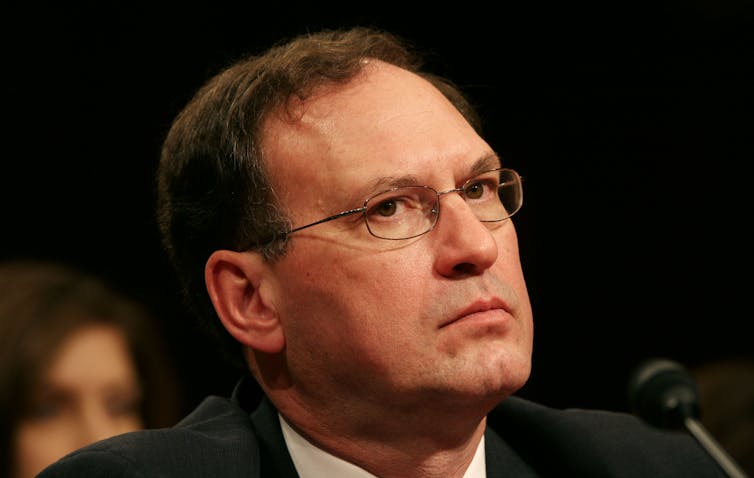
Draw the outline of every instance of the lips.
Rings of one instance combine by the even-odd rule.
[[[440,324],[440,328],[450,325],[476,314],[490,311],[499,310],[503,312],[507,315],[511,315],[508,305],[502,300],[498,298],[489,298],[491,299],[477,300],[475,301],[455,314],[448,320]]]

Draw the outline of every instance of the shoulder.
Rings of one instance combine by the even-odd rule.
[[[173,427],[130,432],[98,442],[73,452],[42,472],[39,478],[107,475],[114,477],[178,476],[182,477],[205,476],[215,473],[225,476],[256,476],[253,472],[259,466],[257,438],[248,414],[230,399],[212,396],[207,398],[189,415]]]
[[[707,477],[724,476],[716,464],[690,434],[657,429],[651,427],[635,416],[625,413],[600,410],[572,409],[556,409],[516,397],[510,397],[490,413],[488,420],[489,427],[500,436],[528,462],[538,468],[553,471],[573,470],[584,476],[602,476]]]

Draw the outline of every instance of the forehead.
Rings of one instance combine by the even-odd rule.
[[[293,121],[276,115],[265,124],[263,146],[272,182],[282,203],[293,208],[336,194],[340,197],[352,195],[361,199],[370,192],[369,187],[381,178],[410,176],[424,182],[444,180],[453,182],[468,172],[479,158],[490,154],[490,149],[449,101],[427,81],[408,71],[379,62],[371,62],[360,75],[346,85],[328,86],[306,101],[292,105]],[[439,187],[446,185],[430,184]]]
[[[129,350],[124,336],[118,329],[112,326],[103,324],[94,324],[84,326],[73,332],[62,342],[54,357],[47,374],[50,381],[62,384],[76,384],[92,380],[114,381],[123,376],[129,376],[134,373]]]

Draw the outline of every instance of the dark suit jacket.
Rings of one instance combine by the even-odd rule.
[[[511,396],[489,414],[485,435],[487,474],[489,478],[550,476],[567,477],[676,477],[681,478],[726,476],[690,435],[654,430],[632,415],[605,411],[557,410]],[[103,476],[112,477],[298,477],[284,441],[275,408],[265,397],[251,414],[255,401],[249,399],[248,377],[237,385],[230,399],[213,396],[207,398],[188,416],[172,428],[137,431],[104,440],[71,453],[42,472],[38,478]]]

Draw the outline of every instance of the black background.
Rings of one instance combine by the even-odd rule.
[[[749,197],[754,133],[752,56],[753,2],[744,0],[658,2],[540,2],[427,4],[363,3],[358,12],[316,2],[260,8],[249,3],[165,4],[161,6],[111,2],[12,5],[3,15],[3,156],[0,168],[1,258],[40,257],[69,261],[103,275],[159,311],[185,381],[188,408],[206,393],[228,393],[234,380],[188,324],[153,221],[153,178],[160,142],[173,117],[206,78],[238,55],[258,50],[279,38],[319,28],[361,24],[389,28],[432,52],[431,68],[452,78],[469,92],[487,120],[487,137],[508,164],[525,175],[525,206],[516,218],[535,317],[535,358],[532,378],[521,394],[556,406],[625,408],[625,383],[631,369],[643,358],[663,355],[692,367],[716,358],[753,354],[751,335],[752,202]]]

